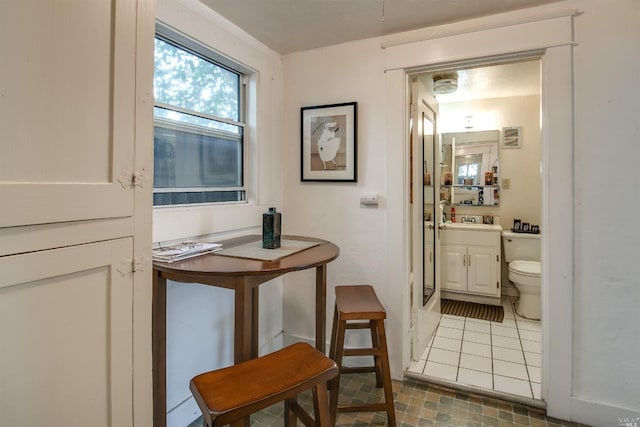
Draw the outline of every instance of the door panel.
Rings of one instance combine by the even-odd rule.
[[[468,249],[468,292],[487,294],[498,296],[499,289],[497,279],[497,269],[499,264],[497,261],[497,253],[487,248],[470,246]]]
[[[0,40],[11,41],[0,43],[0,54],[9,60],[0,62],[0,127],[3,131],[0,143],[0,197],[5,208],[0,219],[0,227],[100,218],[131,216],[133,212],[133,166],[135,103],[136,1],[84,1],[48,2],[26,0],[10,3],[0,16]]]
[[[450,245],[442,245],[441,251],[444,262],[442,266],[441,278],[442,288],[446,290],[454,290],[467,291],[466,246]]]
[[[0,259],[0,339],[2,347],[0,354],[0,426],[20,426],[50,425],[55,426],[102,426],[109,427],[132,426],[133,412],[132,381],[133,296],[131,265],[133,238],[125,238],[110,241],[4,257]]]
[[[416,79],[411,84],[411,148],[411,195],[412,251],[411,328],[412,358],[417,361],[422,355],[431,336],[435,333],[440,317],[440,290],[438,285],[439,271],[438,263],[439,247],[436,223],[439,195],[434,191],[436,185],[430,178],[428,186],[425,180],[425,171],[436,179],[434,165],[439,164],[437,144],[437,103],[422,82]]]

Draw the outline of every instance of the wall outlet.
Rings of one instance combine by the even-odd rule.
[[[378,194],[376,193],[365,193],[361,195],[360,199],[360,203],[363,205],[370,205],[377,206],[378,204]]]
[[[509,189],[510,187],[510,179],[508,178],[502,178],[501,182],[502,182],[501,188],[502,187],[504,189]]]

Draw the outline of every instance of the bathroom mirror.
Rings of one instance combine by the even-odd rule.
[[[499,135],[498,130],[480,131],[443,133],[441,143],[441,171],[442,175],[441,184],[441,199],[452,205],[477,206],[499,206],[500,198],[500,189],[498,184],[499,166],[499,153],[498,149]]]

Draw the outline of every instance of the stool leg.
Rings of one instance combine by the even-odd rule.
[[[293,409],[297,401],[297,396],[296,396],[285,399],[284,407],[285,405],[284,417],[284,427],[297,427],[297,418]]]
[[[396,422],[392,386],[390,374],[390,370],[387,347],[387,344],[385,332],[384,320],[376,320],[376,328],[378,332],[379,342],[382,356],[381,357],[382,369],[384,386],[385,402],[387,410],[388,420],[389,427],[396,427]]]
[[[334,306],[334,314],[333,318],[332,329],[330,345],[329,358],[335,361],[336,339],[336,335],[338,323],[338,318],[337,307]]]
[[[342,361],[344,349],[344,342],[346,325],[346,321],[342,321],[337,314],[336,319],[337,328],[336,333],[334,361],[340,371],[342,367]],[[335,425],[337,417],[337,412],[338,400],[340,389],[340,379],[341,375],[339,371],[337,376],[331,381],[331,385],[330,408],[332,425]]]
[[[376,322],[374,320],[370,320],[369,324],[370,324],[369,328],[371,333],[372,344],[372,348],[381,350],[380,345],[379,334]],[[376,387],[379,388],[383,387],[383,380],[382,369],[381,365],[380,356],[374,356],[374,361],[376,381]]]
[[[335,423],[331,424],[331,414],[329,404],[327,386],[325,382],[313,388],[314,406],[315,425],[318,427],[327,427],[334,426]]]

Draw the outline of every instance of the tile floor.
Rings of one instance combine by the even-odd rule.
[[[515,314],[510,297],[502,297],[505,316],[502,323],[492,322],[469,318],[446,315],[442,315],[440,323],[422,358],[410,366],[409,371],[447,382],[533,399],[541,400],[541,333],[540,322],[525,319]]]
[[[508,426],[551,427],[563,426],[572,427],[582,427],[578,424],[547,417],[542,410],[515,403],[500,400],[495,398],[463,392],[440,386],[423,383],[411,380],[401,381],[392,380],[397,427],[436,426],[466,426],[470,427],[491,426],[504,427]],[[375,376],[371,374],[346,374],[341,377],[340,403],[379,402],[382,398],[382,389],[375,388]],[[339,413],[336,427],[346,427],[387,426],[386,414],[383,412]],[[251,427],[276,427],[283,426],[283,403],[272,406],[251,416]],[[313,407],[310,392],[305,392],[298,397],[301,405],[311,412]],[[203,427],[201,417],[187,427]],[[303,426],[300,421],[297,426]]]

